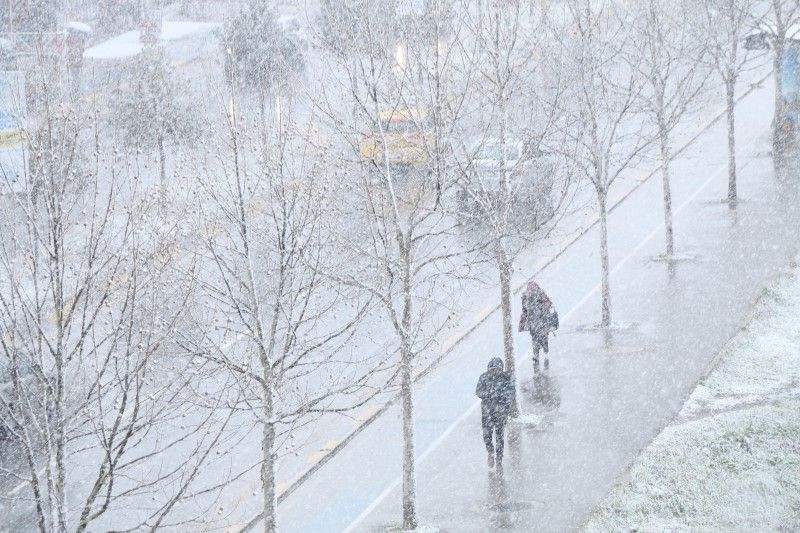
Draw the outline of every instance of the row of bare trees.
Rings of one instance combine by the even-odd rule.
[[[94,529],[97,520],[137,499],[156,502],[141,513],[129,513],[131,527],[157,528],[191,485],[225,428],[224,412],[205,408],[195,400],[192,364],[177,342],[194,299],[196,280],[183,274],[194,269],[194,259],[176,254],[184,222],[178,217],[165,218],[132,162],[118,150],[118,140],[108,136],[99,112],[76,108],[59,62],[49,57],[39,57],[39,69],[29,73],[29,88],[35,88],[27,117],[19,119],[26,140],[20,165],[5,165],[3,179],[0,315],[2,322],[2,393],[0,397],[0,424],[3,434],[4,520],[25,516],[19,527],[51,531]],[[177,423],[187,416],[198,420],[192,424]]]
[[[25,138],[21,168],[4,163],[0,255],[1,372],[0,429],[12,450],[1,465],[4,509],[30,517],[40,531],[181,528],[235,516],[224,502],[224,487],[258,471],[264,530],[277,531],[278,467],[308,426],[323,417],[349,411],[398,391],[402,410],[403,528],[417,527],[413,381],[436,357],[436,343],[475,283],[496,279],[503,327],[498,336],[508,370],[513,373],[512,281],[514,260],[555,228],[568,201],[586,185],[594,194],[599,215],[602,295],[600,327],[612,325],[607,218],[609,193],[618,179],[652,156],[659,164],[663,186],[666,261],[675,259],[670,180],[673,133],[708,95],[716,71],[724,89],[729,127],[729,202],[735,206],[735,90],[752,57],[739,48],[747,30],[766,23],[777,63],[799,8],[789,1],[722,0],[702,3],[647,0],[626,5],[610,1],[571,0],[561,3],[431,0],[420,10],[388,1],[322,2],[310,53],[284,33],[271,10],[254,1],[226,25],[218,69],[203,73],[216,90],[201,96],[172,71],[164,51],[147,46],[114,98],[90,98],[69,89],[61,58],[43,55],[28,63],[29,113],[19,119]]]
[[[334,52],[334,72],[347,72],[347,82],[328,90],[318,101],[359,160],[359,133],[377,132],[381,154],[368,164],[366,183],[382,185],[383,202],[369,196],[370,207],[384,209],[377,218],[380,249],[373,260],[387,268],[391,280],[402,280],[403,292],[394,300],[405,304],[400,310],[389,307],[389,318],[398,331],[398,345],[405,346],[415,318],[433,329],[435,310],[414,305],[415,292],[429,300],[423,266],[452,259],[467,250],[486,258],[497,268],[503,326],[502,337],[507,369],[514,373],[514,354],[511,321],[511,273],[515,254],[548,233],[575,180],[592,184],[600,213],[602,302],[600,327],[611,327],[607,216],[609,191],[617,180],[651,155],[655,145],[663,183],[666,262],[675,261],[670,182],[671,134],[698,105],[715,67],[723,69],[727,55],[734,54],[737,76],[750,66],[751,56],[736,53],[746,25],[740,25],[734,38],[718,18],[732,15],[724,5],[647,1],[630,6],[578,0],[557,6],[499,2],[431,2],[417,15],[397,14],[386,23],[387,6],[356,2],[329,4],[323,12],[327,21],[346,21],[347,33],[323,39]],[[413,115],[413,133],[424,140],[426,167],[401,170],[390,162],[396,149],[392,126],[384,117],[422,108],[433,112],[430,128],[422,115]],[[403,526],[409,528],[416,526],[412,386],[409,378],[402,386],[403,428]],[[527,185],[519,176],[527,163],[544,161],[556,155],[557,167],[545,167],[554,187],[536,193],[549,196],[553,211],[540,210],[530,201],[522,212],[516,206]],[[453,196],[465,198],[477,225],[459,234],[477,238],[477,247],[448,248],[440,257],[416,254],[415,243],[431,242],[433,236],[454,235],[448,224],[465,220],[464,203],[452,203]],[[496,172],[490,180],[470,168],[486,145],[497,150]],[[343,102],[328,93],[345,95],[342,115],[355,114],[354,122],[325,107],[332,100]],[[402,364],[403,372],[416,356],[406,347]],[[725,42],[710,50],[709,34]],[[519,140],[524,155],[510,157]],[[732,116],[736,100],[728,100],[728,114]],[[425,225],[432,213],[436,213],[434,226]],[[727,199],[735,207],[735,193]],[[750,15],[749,6],[737,6]],[[534,213],[538,221],[524,219]]]

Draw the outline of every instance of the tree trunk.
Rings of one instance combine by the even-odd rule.
[[[503,78],[499,63],[495,63],[496,100],[500,111],[500,119],[498,124],[500,149],[500,159],[499,202],[497,206],[498,225],[496,239],[496,259],[500,276],[500,290],[501,302],[503,347],[505,363],[505,369],[512,378],[512,382],[516,385],[512,321],[511,286],[511,262],[504,241],[509,229],[511,214],[511,186],[506,165],[507,101],[504,86],[501,82]],[[500,20],[498,15],[494,22],[494,51],[500,51]],[[515,396],[509,415],[513,418],[519,416],[519,407]]]
[[[601,281],[601,327],[606,327],[610,326],[611,320],[610,288],[609,256],[608,243],[607,212],[607,191],[603,190],[597,192],[600,222],[600,229]]]
[[[283,131],[283,107],[284,103],[281,98],[281,94],[275,94],[274,99],[274,106],[275,122],[274,127],[276,132],[277,144],[280,144]]]
[[[276,465],[276,458],[275,447],[276,433],[274,417],[274,398],[272,388],[272,372],[270,368],[265,368],[263,373],[265,382],[264,388],[263,423],[262,446],[262,462],[261,469],[264,529],[265,533],[275,533],[277,529],[277,502],[275,469]]]
[[[780,141],[780,130],[781,118],[784,112],[784,103],[782,89],[782,67],[784,48],[782,39],[776,38],[774,41],[774,68],[775,100],[775,113],[773,123],[773,156],[778,157],[783,155],[783,147]]]
[[[159,176],[159,184],[161,199],[162,202],[166,202],[167,195],[166,184],[166,159],[163,135],[159,135],[157,142],[158,146],[159,166],[160,173]]]
[[[737,200],[736,173],[735,144],[735,101],[734,96],[735,82],[735,78],[729,77],[726,81],[726,101],[728,128],[728,192],[727,199],[730,207],[735,207]]]
[[[500,290],[503,334],[503,344],[505,364],[505,370],[512,376],[512,381],[516,386],[515,365],[513,345],[512,313],[511,292],[511,266],[507,255],[503,249],[502,244],[498,244],[496,253],[500,276]],[[519,411],[516,395],[509,414],[512,418],[518,416]]]
[[[56,396],[54,406],[54,416],[56,425],[55,432],[55,437],[56,441],[55,446],[56,457],[55,472],[56,507],[57,521],[56,531],[60,533],[66,533],[67,529],[67,524],[66,515],[67,511],[66,490],[65,474],[66,470],[65,461],[65,449],[66,445],[64,412],[63,405],[64,390],[63,375],[63,365],[58,363],[61,359],[60,355],[57,359],[58,369],[56,379]]]
[[[401,372],[402,419],[403,425],[403,526],[403,530],[414,530],[417,526],[416,499],[416,485],[413,404],[413,387],[410,357],[410,353],[404,353]],[[405,347],[404,352],[409,351]]]
[[[265,156],[268,143],[267,132],[267,121],[266,100],[266,96],[262,90],[259,95],[259,101],[261,124],[260,132],[262,145],[262,149],[264,152]]]
[[[403,284],[403,292],[404,300],[401,339],[401,391],[403,438],[403,488],[402,501],[404,530],[414,530],[417,526],[416,497],[416,471],[415,459],[412,364],[413,355],[410,336],[412,312],[411,253],[410,249],[411,239],[408,235],[401,244],[404,261]]]
[[[670,160],[669,141],[669,133],[662,119],[659,119],[659,126],[660,154],[661,162],[664,214],[665,220],[665,232],[666,256],[667,260],[672,260],[674,253],[674,242],[672,212],[671,186],[670,182],[669,165]]]
[[[52,400],[55,440],[55,480],[53,488],[55,493],[51,500],[55,502],[55,522],[53,526],[58,533],[67,533],[67,523],[66,468],[65,462],[66,450],[66,435],[64,406],[65,390],[65,340],[67,336],[68,326],[64,315],[66,305],[64,296],[63,255],[64,235],[60,229],[54,232],[53,271],[53,277],[56,285],[53,290],[57,329],[55,355],[54,359],[55,367],[55,380]],[[61,219],[57,216],[55,222],[60,223]]]

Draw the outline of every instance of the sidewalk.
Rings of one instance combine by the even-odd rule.
[[[634,463],[625,479],[593,514],[584,530],[591,532],[623,531],[706,530],[795,531],[800,529],[800,450],[796,437],[800,432],[800,350],[800,270],[795,262],[791,271],[765,291],[749,324],[726,345],[714,370],[692,393],[677,418],[663,430]]]
[[[761,289],[785,262],[797,244],[797,205],[774,185],[770,160],[750,156],[767,151],[770,87],[767,83],[740,104],[739,123],[749,124],[740,139],[740,190],[743,201],[735,216],[716,201],[724,196],[726,180],[724,124],[717,124],[677,161],[673,169],[678,253],[698,256],[697,260],[679,265],[674,276],[669,276],[664,266],[648,259],[662,252],[660,182],[651,179],[629,197],[610,217],[612,292],[615,320],[638,327],[615,333],[607,349],[599,335],[578,328],[597,321],[597,229],[585,234],[546,268],[539,279],[563,313],[562,333],[553,342],[554,352],[545,392],[528,395],[524,409],[539,415],[543,423],[521,431],[517,455],[510,454],[505,482],[499,487],[487,474],[473,392],[474,382],[489,356],[499,352],[499,317],[492,315],[417,387],[418,490],[421,521],[447,530],[476,531],[496,528],[557,531],[577,527],[634,456],[670,420],[705,368],[709,358],[733,333]],[[281,525],[288,531],[380,530],[399,521],[399,412],[394,406],[284,501],[279,509]],[[517,339],[517,358],[526,361],[527,341],[522,334]],[[530,365],[520,365],[522,379],[529,379]]]

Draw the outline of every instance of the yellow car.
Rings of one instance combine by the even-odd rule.
[[[433,146],[433,135],[428,113],[424,109],[414,108],[400,108],[393,110],[381,112],[379,116],[381,129],[365,135],[359,146],[361,158],[377,165],[383,164],[386,159],[391,165],[406,166],[423,166],[429,161],[429,151]]]

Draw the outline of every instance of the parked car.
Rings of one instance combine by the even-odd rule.
[[[469,216],[480,216],[481,212],[491,208],[499,199],[502,178],[504,171],[509,189],[512,211],[518,219],[526,219],[535,227],[552,217],[554,210],[552,192],[554,173],[557,165],[555,155],[536,150],[529,150],[520,139],[514,138],[507,139],[502,144],[498,138],[490,138],[476,143],[468,150],[464,180],[458,194],[462,212]]]
[[[758,31],[750,34],[745,37],[743,45],[743,49],[750,51],[759,51],[768,50],[770,47],[768,38],[769,34],[765,32]]]
[[[392,110],[384,111],[379,114],[380,129],[364,134],[360,147],[361,158],[376,165],[384,164],[385,157],[390,165],[405,166],[424,166],[429,160],[429,150],[433,143],[433,135],[429,116],[426,110],[419,108],[401,108]]]
[[[776,27],[770,22],[763,20],[746,35],[743,40],[742,47],[748,51],[762,51],[769,50],[772,46],[772,41],[776,33]],[[800,40],[800,24],[793,24],[785,29],[785,33],[787,42],[784,46],[791,45],[791,43],[797,44]]]

